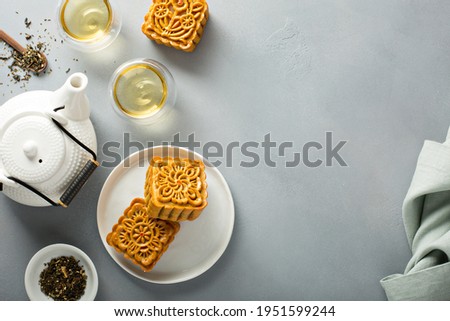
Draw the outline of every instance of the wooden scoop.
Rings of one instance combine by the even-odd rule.
[[[14,49],[21,54],[23,55],[28,51],[23,46],[1,29],[0,30],[0,39],[2,40],[8,44]],[[46,57],[42,52],[38,52],[42,60],[42,64],[37,68],[36,69],[28,68],[30,70],[36,73],[38,73],[42,72],[47,68],[48,62]]]

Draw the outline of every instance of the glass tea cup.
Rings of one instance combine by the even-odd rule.
[[[94,52],[105,48],[111,44],[117,37],[120,32],[122,21],[115,0],[59,0],[57,8],[57,19],[59,32],[66,43],[75,49],[86,52]]]
[[[130,60],[119,66],[112,76],[109,85],[109,92],[112,105],[116,113],[122,118],[141,124],[151,124],[165,116],[174,107],[176,99],[176,89],[175,82],[171,73],[163,64],[151,59],[140,58],[138,59]]]

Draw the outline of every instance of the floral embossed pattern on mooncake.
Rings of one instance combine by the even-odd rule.
[[[135,198],[124,212],[124,213],[119,219],[118,223],[114,225],[112,231],[107,236],[107,243],[136,264],[145,272],[150,271],[155,265],[174,239],[175,234],[180,230],[179,223],[152,218],[148,216],[144,200],[140,198]]]
[[[153,0],[153,3],[145,17],[145,20],[142,26],[143,33],[150,39],[170,47],[189,52],[193,51],[198,43],[200,42],[203,31],[208,19],[208,6],[205,0]]]
[[[196,220],[207,205],[207,187],[205,169],[204,163],[198,160],[174,158],[164,157],[153,157],[148,168],[144,192],[146,202],[146,206],[149,212],[149,216],[166,220],[177,221]]]

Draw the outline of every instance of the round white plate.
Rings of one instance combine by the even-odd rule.
[[[132,275],[148,282],[165,284],[181,282],[194,278],[208,270],[222,255],[228,244],[232,234],[234,222],[234,205],[232,196],[227,183],[219,170],[198,154],[183,148],[168,146],[157,146],[134,153],[124,160],[111,172],[104,185],[100,194],[97,209],[97,219],[100,236],[106,249],[115,262]],[[167,156],[202,160],[205,164],[206,178],[208,186],[208,204],[197,220],[181,222],[180,230],[176,235],[174,240],[153,269],[149,272],[143,272],[140,268],[107,244],[106,237],[130,203],[135,197],[143,197],[145,178],[150,159],[154,156],[163,157]]]
[[[98,288],[98,277],[95,266],[89,257],[81,250],[71,245],[65,244],[54,244],[43,248],[32,257],[26,269],[24,281],[27,294],[30,300],[35,301],[52,301],[54,300],[46,295],[41,291],[39,281],[41,272],[46,268],[45,263],[51,262],[51,259],[61,256],[72,256],[79,261],[80,264],[86,272],[87,278],[85,293],[80,299],[80,301],[91,301],[95,299]]]

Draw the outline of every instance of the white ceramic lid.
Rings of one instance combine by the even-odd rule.
[[[56,174],[61,167],[63,163],[65,155],[65,141],[62,133],[55,125],[49,117],[42,113],[26,112],[15,117],[5,124],[3,128],[0,132],[0,158],[4,169],[5,175],[14,177],[22,180],[28,183],[40,183],[46,181]]]

